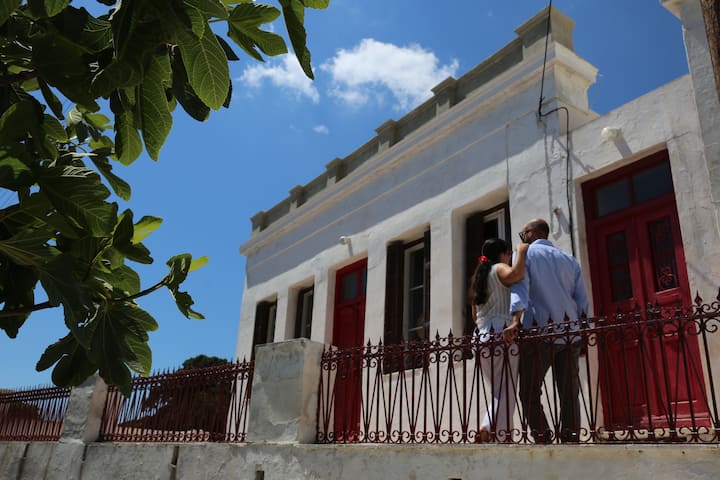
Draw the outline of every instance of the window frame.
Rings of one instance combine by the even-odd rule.
[[[423,279],[422,283],[423,295],[423,332],[418,339],[429,339],[430,321],[430,231],[428,227],[421,237],[410,241],[399,241],[391,242],[387,248],[387,261],[385,303],[384,336],[384,345],[398,345],[409,341],[409,283],[409,259],[411,255],[419,250],[423,250]]]
[[[264,300],[257,303],[255,312],[252,347],[252,357],[254,358],[255,347],[257,346],[274,342],[277,316],[277,299],[271,300]]]
[[[297,296],[295,320],[294,337],[292,338],[305,338],[310,339],[312,330],[312,313],[314,302],[314,285],[310,285],[310,286],[299,289]]]

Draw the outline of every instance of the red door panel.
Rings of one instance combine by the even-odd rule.
[[[622,177],[615,173],[609,180],[596,181],[598,187],[585,187],[588,224],[587,233],[596,313],[605,317],[610,329],[598,338],[599,375],[606,426],[623,430],[630,426],[652,428],[689,425],[693,418],[696,425],[707,424],[709,417],[697,336],[692,323],[654,322],[643,314],[648,305],[669,308],[677,304],[690,305],[689,285],[676,208],[672,192],[594,219],[594,212],[601,210],[594,205],[594,188],[622,184]],[[625,176],[628,180],[642,170],[635,167]]]
[[[365,259],[337,271],[336,278],[335,309],[333,327],[333,345],[339,348],[362,347],[364,335],[365,303],[365,298],[367,271],[367,260]],[[360,427],[362,361],[359,356],[349,356],[339,360],[335,383],[335,423],[335,435],[338,440],[351,441],[357,437]]]

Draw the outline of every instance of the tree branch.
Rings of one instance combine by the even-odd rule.
[[[167,276],[161,280],[161,281],[154,285],[142,291],[132,295],[126,297],[118,298],[113,298],[112,301],[115,302],[121,302],[130,301],[141,297],[149,294],[161,288],[166,285]]]
[[[0,311],[0,318],[4,318],[22,315],[45,309],[56,307],[58,305],[53,305],[49,302],[45,302],[38,304],[27,307],[20,308],[12,310]]]

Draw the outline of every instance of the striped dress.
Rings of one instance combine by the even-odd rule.
[[[502,284],[497,274],[497,264],[494,264],[488,274],[487,285],[487,300],[484,304],[476,305],[476,324],[480,341],[486,341],[490,340],[490,330],[494,329],[495,334],[499,334],[506,326],[510,324],[510,289]]]

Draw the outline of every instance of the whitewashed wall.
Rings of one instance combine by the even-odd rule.
[[[288,315],[294,314],[287,299],[296,284],[312,277],[315,282],[312,340],[331,343],[334,271],[359,259],[368,257],[368,279],[365,338],[380,340],[383,331],[386,247],[392,240],[417,238],[429,226],[431,230],[431,332],[462,331],[462,311],[464,220],[470,213],[487,209],[510,199],[514,230],[532,216],[550,217],[557,200],[547,194],[564,199],[564,193],[553,193],[565,183],[555,172],[564,171],[557,116],[551,115],[538,122],[536,111],[542,65],[544,40],[528,49],[525,60],[491,81],[387,150],[381,151],[353,173],[251,238],[241,249],[248,258],[238,342],[238,356],[249,356],[256,303],[266,299],[278,299],[275,341],[290,337]],[[551,41],[544,96],[548,99],[544,108],[550,111],[559,101],[571,105],[575,120],[586,121],[597,116],[587,109],[587,89],[594,80],[596,69],[560,44]],[[551,176],[536,174],[549,166],[554,169]],[[556,240],[562,245],[569,244],[563,231]],[[350,237],[350,243],[342,246],[338,240],[341,235]],[[525,186],[535,189],[536,178],[540,179],[540,190],[531,193]]]
[[[368,280],[364,338],[376,342],[383,336],[386,274],[386,249],[389,241],[417,239],[428,226],[431,232],[430,332],[462,332],[463,312],[465,218],[509,200],[513,233],[530,218],[543,217],[550,222],[552,242],[569,252],[571,229],[588,288],[592,290],[581,184],[661,150],[668,149],[691,291],[711,302],[720,286],[720,237],[718,203],[714,200],[720,161],[712,155],[719,109],[706,106],[718,98],[712,94],[707,102],[697,97],[709,91],[713,78],[708,66],[707,43],[701,42],[697,0],[674,0],[671,7],[683,21],[692,76],[683,77],[599,117],[589,109],[587,91],[597,73],[594,67],[561,44],[551,40],[543,112],[562,105],[570,111],[570,207],[566,180],[567,156],[564,111],[538,119],[537,108],[544,41],[525,46],[524,60],[388,149],[382,150],[355,172],[253,237],[241,248],[248,259],[245,291],[238,340],[238,356],[250,356],[255,307],[259,300],[276,298],[278,302],[275,342],[292,337],[296,284],[315,280],[312,340],[327,344],[332,342],[334,279],[337,269],[367,256]],[[720,371],[711,375],[703,357],[707,390],[720,382]],[[602,139],[601,132],[606,126],[620,130],[614,142]],[[710,352],[720,352],[720,340],[711,337]],[[560,23],[561,33],[553,24],[553,34],[568,34],[567,24]],[[339,236],[348,236],[351,243],[340,245]],[[714,353],[711,363],[720,362],[720,355]]]
[[[533,479],[549,479],[581,478],[591,480],[658,478],[712,479],[717,477],[718,446],[646,445],[532,446],[403,446],[381,445],[352,446],[306,445],[240,445],[218,444],[175,445],[165,444],[100,444],[84,445],[52,443],[0,443],[0,478],[11,480],[128,480],[145,479],[168,480],[292,480],[389,479],[428,480],[527,479],[530,472]]]

